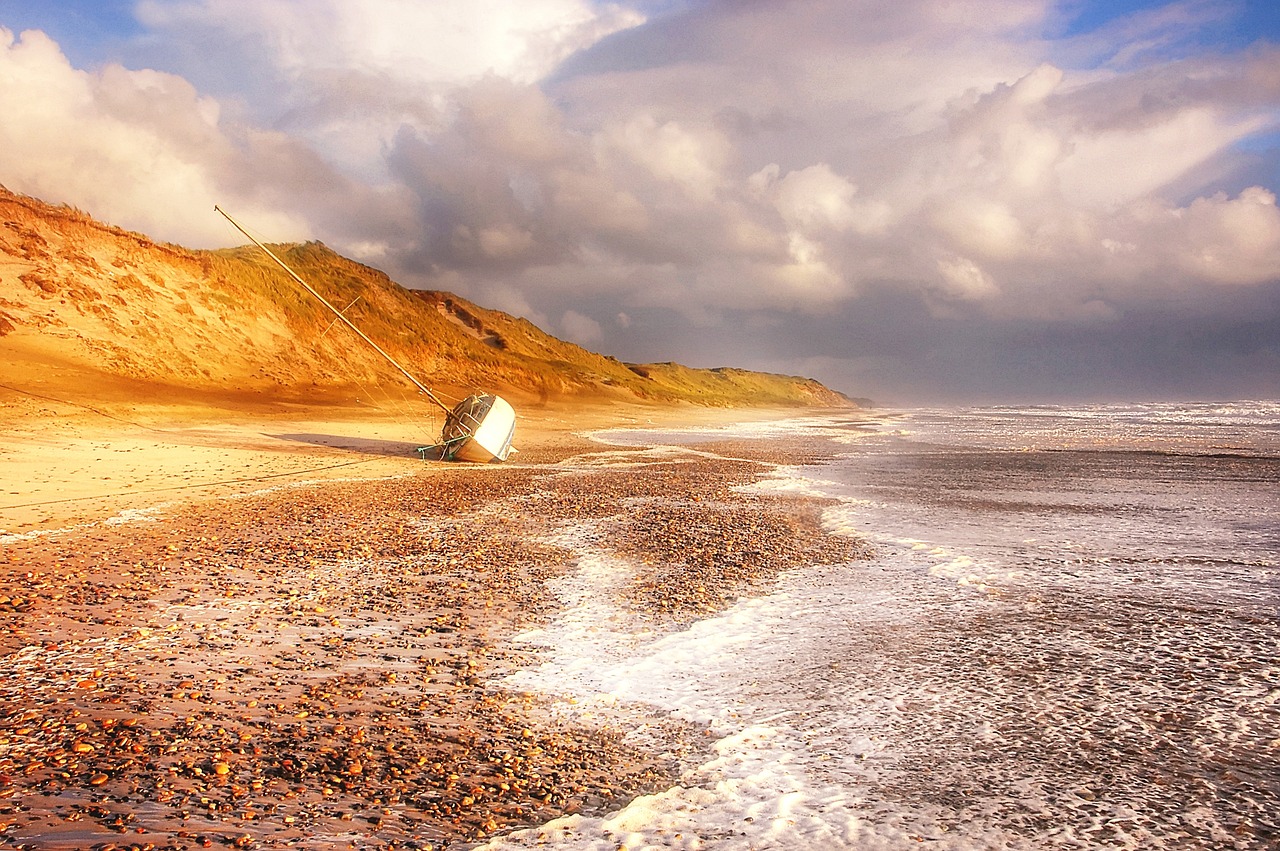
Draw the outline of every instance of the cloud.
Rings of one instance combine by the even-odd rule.
[[[18,37],[0,28],[0,148],[0,180],[13,190],[84,207],[111,222],[148,232],[163,239],[201,245],[225,243],[228,233],[211,218],[213,204],[220,199],[242,201],[241,207],[266,228],[297,238],[306,238],[312,230],[306,221],[248,201],[243,192],[227,198],[219,191],[218,172],[239,163],[255,162],[252,172],[271,159],[272,146],[289,147],[288,140],[257,132],[243,139],[248,151],[238,149],[219,127],[219,103],[202,96],[183,78],[156,71],[132,71],[110,64],[93,74],[72,68],[55,44],[39,31],[29,31]]]
[[[780,169],[775,162],[748,178],[749,185],[767,195],[787,226],[800,231],[845,230],[858,228],[865,224],[852,202],[858,190],[848,179],[835,173],[827,163],[820,163],[791,172],[779,179]]]
[[[611,128],[601,143],[618,159],[643,168],[655,180],[676,186],[697,201],[706,201],[712,198],[722,182],[728,146],[720,133],[713,128],[690,130],[673,121],[659,123],[650,115],[642,114],[620,126]]]
[[[574,310],[568,310],[561,316],[560,327],[566,339],[584,346],[592,346],[602,341],[604,337],[603,330],[599,322]]]
[[[643,23],[643,16],[620,5],[597,5],[581,0],[434,0],[430,4],[405,0],[140,0],[136,11],[141,22],[154,31],[185,42],[194,40],[191,34],[213,34],[218,40],[264,48],[267,62],[297,81],[322,68],[350,69],[425,82],[461,82],[492,74],[526,84],[542,78],[564,59],[615,31]]]
[[[998,290],[990,276],[970,259],[963,257],[938,260],[938,268],[944,287],[944,292],[947,296],[967,300],[976,300],[993,297],[998,294]]]
[[[406,126],[426,136],[447,132],[456,106],[450,94],[488,76],[523,85],[534,84],[568,56],[621,29],[639,25],[645,18],[621,5],[592,3],[585,0],[360,0],[140,0],[136,13],[153,34],[135,43],[136,60],[169,66],[203,88],[240,103],[256,123],[280,127],[325,151],[330,161],[347,173],[369,181],[385,178],[379,164],[386,148]]]
[[[316,238],[376,263],[405,284],[445,288],[550,325],[628,359],[668,359],[684,352],[763,358],[740,328],[802,330],[830,320],[805,353],[773,347],[785,362],[908,369],[912,355],[849,350],[851,328],[872,346],[871,310],[929,351],[947,323],[1007,342],[1003,329],[1116,328],[1164,313],[1193,323],[1231,314],[1247,302],[1265,312],[1280,278],[1280,231],[1273,149],[1242,153],[1241,144],[1280,128],[1280,49],[1261,43],[1240,51],[1203,51],[1186,29],[1210,25],[1206,4],[1177,4],[1117,18],[1101,30],[1060,37],[1069,7],[1043,0],[878,3],[871,0],[786,0],[774,3],[693,2],[647,18],[633,7],[564,0],[417,3],[406,0],[142,0],[136,10],[144,33],[121,56],[90,71],[73,68],[54,43],[38,32],[7,38],[0,53],[0,181],[166,239],[198,245],[235,240],[207,211],[218,200],[272,239]]]
[[[365,246],[383,245],[406,230],[402,197],[396,191],[356,184],[335,171],[314,149],[289,135],[227,120],[218,100],[202,95],[182,77],[154,70],[130,70],[112,63],[92,72],[75,69],[43,32],[29,30],[18,37],[0,28],[0,162],[0,181],[13,190],[81,207],[103,219],[162,239],[197,247],[224,245],[239,238],[212,210],[218,202],[273,240],[305,240],[317,235]]]
[[[1259,187],[1250,187],[1233,198],[1221,192],[1207,198],[1198,198],[1185,208],[1151,209],[1149,219],[1143,222],[1154,234],[1154,238],[1175,246],[1170,263],[1185,275],[1211,284],[1245,286],[1274,281],[1280,268],[1280,216],[1274,192]]]

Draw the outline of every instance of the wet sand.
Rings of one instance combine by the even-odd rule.
[[[60,848],[341,847],[459,848],[496,832],[570,813],[612,811],[635,796],[669,787],[701,745],[702,732],[667,720],[657,748],[610,726],[568,726],[541,698],[500,689],[501,674],[533,661],[507,639],[552,614],[557,603],[546,582],[574,569],[574,554],[545,542],[577,518],[606,518],[604,547],[642,566],[625,597],[639,614],[671,627],[720,610],[742,595],[765,592],[779,572],[801,564],[858,557],[859,544],[821,531],[817,503],[740,492],[782,458],[767,443],[743,442],[690,451],[605,447],[578,437],[559,414],[545,414],[527,426],[519,463],[481,467],[419,462],[379,431],[386,423],[307,424],[276,432],[312,438],[256,442],[262,423],[198,429],[211,452],[252,468],[241,482],[216,469],[205,483],[183,480],[165,465],[162,435],[139,449],[105,475],[150,483],[144,494],[96,491],[9,512],[0,555],[0,847]],[[572,418],[572,427],[740,418],[741,412],[665,412],[611,408]],[[94,435],[105,453],[115,448],[100,425]]]

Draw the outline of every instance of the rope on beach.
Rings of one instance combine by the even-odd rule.
[[[70,400],[46,395],[0,383],[0,388],[22,395],[46,401],[78,407],[109,419],[149,431],[166,434],[171,432],[114,415],[88,405]]]
[[[243,484],[301,475],[368,463],[378,460],[381,456],[319,467],[252,477],[248,477],[140,490],[119,491],[110,493],[71,497],[53,500],[0,506],[0,511],[85,501],[107,499],[116,497],[179,491],[233,484]]]

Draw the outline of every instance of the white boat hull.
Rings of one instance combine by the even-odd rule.
[[[495,395],[473,395],[459,403],[448,416],[442,435],[445,459],[485,463],[505,461],[516,450],[511,446],[515,425],[515,411],[507,401]]]

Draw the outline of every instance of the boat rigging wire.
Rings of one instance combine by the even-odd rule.
[[[337,324],[338,320],[334,318],[319,336],[322,338]],[[354,300],[347,305],[342,311],[343,314],[350,310],[355,304],[361,300],[362,296],[357,296]]]
[[[399,371],[424,394],[448,415],[452,411],[435,394],[363,332],[340,311],[304,280],[290,267],[264,244],[251,234],[217,204],[213,209],[220,214],[239,231],[272,259],[309,293],[317,299],[338,318]]]

